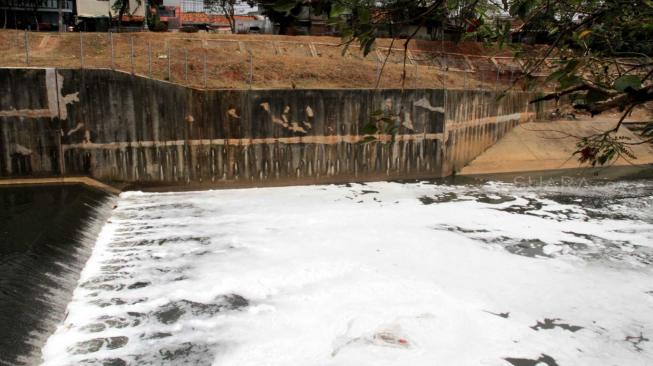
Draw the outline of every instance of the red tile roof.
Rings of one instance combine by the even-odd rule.
[[[200,12],[185,12],[181,14],[181,19],[184,24],[207,24],[221,26],[229,26],[229,23],[227,19],[224,15],[212,15]],[[233,17],[237,20],[256,20],[256,16],[240,15],[236,15]]]

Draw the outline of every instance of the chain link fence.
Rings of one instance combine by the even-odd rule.
[[[411,88],[505,90],[521,85],[515,83],[523,73],[523,65],[509,57],[492,57],[444,52],[444,42],[441,50],[426,50],[380,47],[365,56],[354,46],[344,51],[342,45],[300,37],[290,41],[287,37],[257,36],[221,37],[205,34],[165,33],[49,33],[12,30],[2,30],[0,34],[0,45],[3,49],[0,63],[6,66],[78,68],[108,68],[197,88],[374,88]],[[542,70],[540,75],[546,75],[549,70]]]

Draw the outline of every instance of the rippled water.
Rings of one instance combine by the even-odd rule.
[[[0,188],[0,365],[32,365],[40,363],[40,347],[63,319],[66,306],[69,302],[80,272],[91,253],[96,237],[110,209],[110,199],[104,194],[75,186],[43,187],[26,188]]]
[[[45,365],[478,365],[653,365],[653,182],[644,180],[596,186],[532,187],[493,183],[481,186],[385,183],[171,193],[124,193],[101,234],[68,308],[68,316],[43,349]]]

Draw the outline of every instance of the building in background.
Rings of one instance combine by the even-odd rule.
[[[181,6],[182,12],[195,12],[193,13],[203,12],[215,14],[220,14],[220,12],[212,12],[208,9],[205,6],[204,0],[162,0],[169,3],[165,5]],[[252,8],[246,1],[241,0],[236,3],[234,8],[235,12],[235,15],[246,15],[258,12],[258,8],[255,4]],[[174,2],[175,4],[171,4]]]
[[[224,15],[214,14],[208,14],[204,12],[183,12],[181,17],[183,26],[194,26],[198,28],[213,32],[222,33],[231,33],[231,29],[227,19]],[[235,23],[236,33],[240,34],[255,33],[272,33],[272,23],[266,18],[262,16],[250,15],[235,15]]]
[[[118,12],[112,9],[114,0],[76,0],[77,24],[78,28],[85,31],[107,31],[117,20]],[[146,10],[146,0],[130,0],[127,12],[123,15],[122,24],[123,30],[134,29],[132,30],[142,29],[145,22]]]
[[[58,30],[60,23],[63,27],[73,24],[74,20],[73,14],[75,5],[74,0],[0,0],[0,19],[2,19],[2,27],[13,29],[50,30]]]
[[[178,30],[181,26],[181,8],[178,6],[163,5],[164,2],[160,2],[157,4],[152,4],[151,6],[150,13],[158,15],[158,21],[164,25],[162,26],[158,26],[155,24],[150,24],[150,30],[156,31],[165,30]]]
[[[188,26],[195,27],[201,30],[224,33],[231,33],[229,22],[225,15],[220,12],[205,6],[204,0],[153,0],[156,7],[153,11],[157,11],[160,21],[166,24],[168,30],[173,30]],[[272,25],[267,18],[256,14],[258,7],[256,6],[251,7],[244,1],[239,1],[235,7],[235,23],[236,33],[272,33]]]

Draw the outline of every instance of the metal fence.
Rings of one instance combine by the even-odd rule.
[[[216,37],[203,34],[111,33],[46,33],[22,31],[0,31],[0,46],[4,49],[0,59],[0,63],[9,66],[59,67],[70,68],[108,68],[198,88],[290,88],[353,87],[412,88],[452,88],[495,90],[502,88],[510,88],[523,72],[523,65],[511,57],[491,57],[444,52],[444,44],[439,52],[411,49],[379,47],[365,56],[353,47],[343,53],[343,48],[338,43],[323,43],[299,39],[295,41],[276,37]],[[540,75],[547,75],[550,63],[544,63]]]

